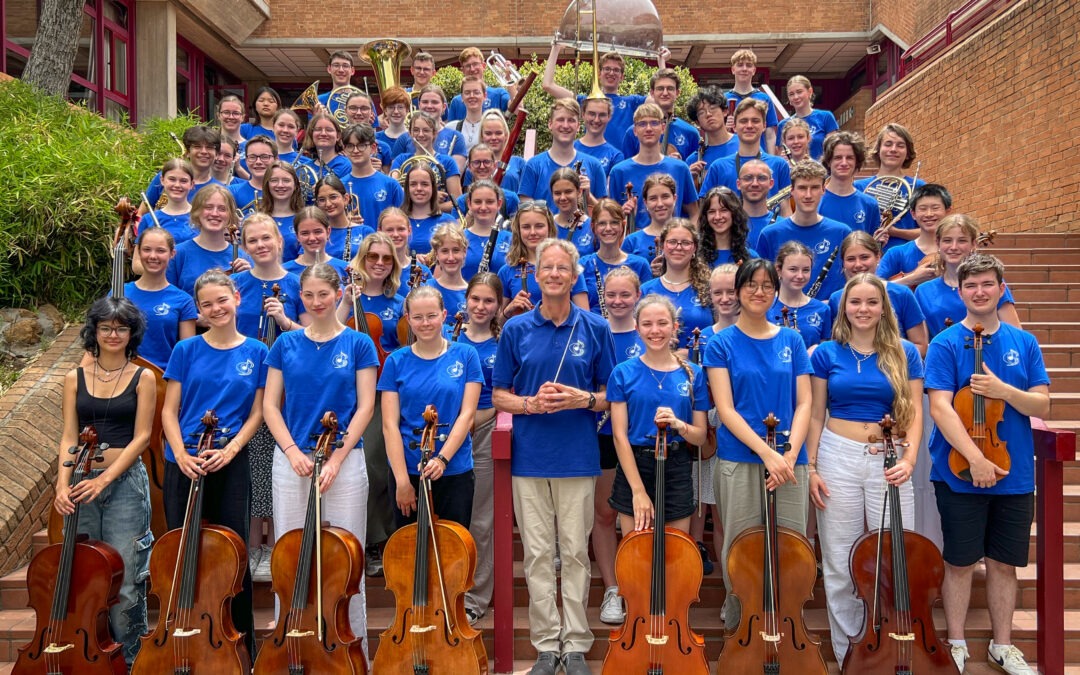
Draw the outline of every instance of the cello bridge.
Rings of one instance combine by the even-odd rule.
[[[436,630],[436,626],[432,625],[426,626],[412,625],[409,632],[414,634],[432,632]]]
[[[760,636],[763,641],[769,643],[779,643],[783,635],[782,633],[771,634],[761,631]]]
[[[646,639],[647,643],[651,645],[665,645],[668,641],[668,636],[664,635],[656,637],[647,634]]]
[[[200,634],[201,630],[196,628],[194,629],[188,629],[176,628],[173,633],[173,637],[184,638],[194,636]]]
[[[295,629],[289,631],[286,635],[287,638],[299,638],[312,636],[316,633],[310,630],[306,631],[302,631]]]
[[[915,637],[913,633],[907,633],[903,634],[895,633],[888,633],[889,637],[894,640],[901,641],[914,641]]]
[[[74,648],[74,644],[64,644],[58,645],[55,643],[50,643],[44,650],[44,654],[58,654],[70,649]]]

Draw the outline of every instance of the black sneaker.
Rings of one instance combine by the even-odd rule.
[[[713,573],[714,569],[714,565],[709,556],[707,547],[700,541],[696,543],[702,559],[703,571],[703,575],[709,575]]]
[[[369,577],[381,577],[383,574],[383,566],[380,548],[376,545],[371,545],[366,552],[365,567],[365,574]]]

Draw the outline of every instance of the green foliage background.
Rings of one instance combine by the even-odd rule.
[[[121,196],[128,196],[134,203],[156,170],[179,149],[167,132],[179,134],[199,120],[192,117],[149,121],[145,130],[137,132],[59,99],[46,96],[19,80],[0,82],[0,188],[0,306],[26,306],[44,302],[53,303],[66,312],[78,311],[109,288],[110,244],[118,219],[112,210]]]

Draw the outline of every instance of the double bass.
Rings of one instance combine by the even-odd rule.
[[[323,428],[312,456],[314,466],[311,478],[304,527],[284,533],[276,543],[270,560],[273,590],[280,600],[280,613],[274,631],[263,643],[254,665],[254,675],[275,675],[285,673],[316,673],[330,675],[365,675],[367,670],[362,637],[355,636],[349,621],[350,598],[359,593],[364,567],[363,547],[355,535],[345,529],[323,524],[319,485],[322,466],[340,442],[338,438],[338,421],[334,411],[326,411],[321,421]]]
[[[464,593],[472,587],[477,560],[475,543],[467,528],[451,521],[435,520],[432,508],[430,479],[421,477],[418,493],[417,522],[401,528],[392,535],[384,547],[383,558],[386,586],[394,594],[396,604],[392,624],[381,634],[372,672],[421,675],[479,675],[488,673],[488,660],[481,633],[470,625],[464,609]],[[421,474],[427,462],[432,461],[439,424],[437,410],[433,405],[427,405],[423,415],[425,422],[421,438]]]
[[[35,613],[36,619],[33,636],[28,644],[20,648],[12,674],[19,675],[59,674],[102,675],[125,675],[127,668],[121,646],[110,636],[108,608],[118,602],[118,595],[124,572],[124,563],[119,553],[109,544],[76,535],[80,504],[76,501],[74,513],[63,517],[63,542],[49,545],[33,558],[27,571],[28,603]],[[105,444],[99,445],[95,427],[87,425],[80,433],[80,445],[68,450],[77,457],[64,465],[74,468],[70,484],[73,488],[90,472],[95,461],[100,461]]]
[[[936,545],[926,537],[904,528],[898,487],[891,483],[887,485],[881,527],[861,536],[852,547],[849,564],[857,595],[867,607],[865,624],[860,636],[852,638],[842,668],[848,673],[893,673],[897,675],[928,674],[957,674],[957,670],[948,648],[935,633],[932,611],[940,596],[945,567],[942,556]],[[887,472],[898,460],[894,438],[903,438],[903,432],[893,433],[893,419],[887,415],[879,422],[883,437],[870,436],[869,443],[883,443],[885,454],[884,467]],[[884,527],[886,507],[890,521],[889,528]]]
[[[233,625],[230,599],[240,592],[248,561],[245,543],[234,531],[224,526],[203,524],[202,516],[205,486],[201,475],[190,481],[188,502],[182,527],[168,532],[155,544],[150,557],[150,587],[159,600],[160,614],[156,628],[141,639],[141,648],[132,668],[131,675],[158,675],[168,672],[189,675],[201,672],[217,675],[248,675],[252,664],[243,636]],[[218,427],[218,418],[213,410],[207,410],[201,421],[204,427],[196,445],[198,455],[219,445],[220,435],[229,431]]]
[[[678,529],[665,526],[665,468],[669,447],[666,422],[657,425],[655,455],[656,465],[654,495],[654,528],[627,533],[618,547],[615,562],[615,576],[627,605],[626,617],[621,627],[611,631],[602,671],[606,675],[633,673],[684,675],[706,674],[710,672],[702,636],[691,629],[689,622],[689,607],[698,601],[703,572],[701,555],[692,537]]]
[[[808,632],[803,619],[803,607],[812,597],[817,575],[817,565],[814,551],[805,536],[791,529],[777,525],[776,493],[763,486],[763,525],[746,529],[735,538],[729,549],[727,563],[732,592],[741,603],[741,617],[733,635],[726,637],[717,665],[717,672],[780,674],[782,665],[785,672],[804,674],[817,673],[823,675],[828,671],[821,653],[819,640]],[[776,452],[778,420],[771,412],[765,420],[767,445]],[[764,470],[763,483],[769,479],[769,472]]]
[[[1011,461],[1006,442],[998,435],[997,429],[1003,420],[1006,405],[1002,400],[989,398],[973,392],[969,384],[958,391],[954,396],[953,405],[959,417],[964,423],[967,434],[987,459],[1005,471],[1010,471]],[[972,329],[974,335],[967,339],[974,354],[973,374],[983,374],[983,345],[992,339],[983,337],[984,326],[977,324]],[[972,481],[969,461],[957,449],[951,448],[949,455],[949,468],[955,476],[968,482]]]

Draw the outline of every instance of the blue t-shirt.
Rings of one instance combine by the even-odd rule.
[[[350,160],[343,154],[337,154],[334,158],[324,164],[306,155],[301,155],[297,163],[311,169],[315,176],[320,179],[327,175],[332,174],[343,180],[351,173],[352,167]]]
[[[441,423],[448,423],[452,426],[462,412],[462,401],[467,383],[485,383],[477,350],[466,344],[450,342],[445,353],[433,359],[421,359],[411,348],[398,349],[386,359],[376,390],[398,392],[400,408],[399,427],[403,443],[406,463],[410,475],[417,475],[421,454],[419,447],[421,433],[416,430],[424,427],[423,412],[428,405],[435,405]],[[473,466],[471,434],[466,434],[464,441],[445,467],[445,475],[457,475],[471,470]],[[435,441],[435,455],[439,453],[446,441],[437,437]]]
[[[246,336],[260,339],[266,332],[265,322],[260,333],[260,320],[263,308],[263,300],[273,295],[272,288],[275,283],[280,286],[279,298],[283,306],[285,315],[294,322],[298,322],[300,314],[305,312],[300,296],[300,283],[298,275],[289,273],[279,279],[263,280],[257,279],[250,270],[233,276],[233,280],[241,297],[241,302],[237,312],[237,330]],[[271,318],[267,317],[266,321],[277,323]],[[279,335],[282,330],[278,328]]]
[[[215,252],[203,248],[193,239],[176,246],[176,254],[170,261],[166,271],[166,277],[168,281],[190,295],[194,296],[194,285],[199,276],[211,268],[218,268],[227,271],[231,268],[233,257],[231,245],[227,245],[223,250]],[[239,249],[238,257],[250,260],[243,251]]]
[[[489,240],[489,236],[481,236],[466,229],[464,233],[468,243],[468,247],[462,269],[462,276],[467,280],[472,278],[478,271],[483,254]],[[497,272],[505,263],[505,255],[509,251],[512,238],[510,230],[503,230],[498,233],[489,264],[489,271]]]
[[[835,249],[837,251],[844,238],[851,233],[851,229],[842,223],[824,217],[817,223],[808,227],[797,225],[789,218],[783,218],[763,230],[755,247],[762,257],[769,260],[775,260],[777,253],[786,242],[794,240],[805,244],[814,253],[814,262],[810,277],[812,285]],[[838,253],[816,297],[827,298],[836,290],[844,286],[843,265]]]
[[[238,346],[228,349],[213,348],[202,336],[195,336],[176,343],[163,378],[181,383],[181,395],[178,415],[180,428],[185,444],[194,443],[205,428],[200,421],[207,410],[213,409],[219,419],[219,427],[229,430],[223,434],[230,438],[236,434],[247,419],[258,391],[265,386],[267,347],[253,338],[247,338]],[[175,463],[175,453],[179,450],[166,443],[165,459]],[[188,453],[194,455],[196,448],[184,448]]]
[[[685,120],[676,117],[673,120],[668,138],[669,145],[676,147],[684,161],[696,154],[700,139],[698,129]],[[632,122],[630,127],[625,131],[620,146],[624,156],[628,158],[632,157],[640,151],[640,143],[634,132]]]
[[[611,118],[605,129],[604,136],[606,141],[616,147],[621,147],[625,134],[633,125],[633,115],[636,110],[646,99],[645,95],[635,94],[624,95],[607,93],[604,95],[612,101],[612,111]],[[587,96],[580,93],[576,98],[583,109]]]
[[[629,253],[626,260],[618,264],[609,264],[602,260],[597,253],[593,253],[581,258],[580,263],[582,270],[580,277],[584,280],[589,296],[590,309],[595,313],[600,313],[597,279],[597,270],[602,281],[612,269],[625,266],[629,268],[637,274],[641,283],[652,280],[652,274],[649,262],[642,257]]]
[[[876,275],[884,279],[889,279],[898,274],[906,274],[915,270],[929,253],[925,253],[917,246],[916,241],[913,240],[892,248],[885,252],[876,270]]]
[[[161,181],[161,175],[159,171],[152,179],[146,190],[146,196],[151,205],[156,206],[163,193],[163,185]],[[198,191],[204,187],[214,184],[222,185],[221,182],[211,177],[206,182],[200,183],[194,183],[188,194],[187,200],[190,203]]]
[[[234,183],[228,187],[239,209],[245,217],[250,215],[256,212],[260,203],[263,198],[263,190],[254,188],[249,181],[244,181],[240,183]]]
[[[574,158],[566,165],[557,164],[551,157],[548,150],[527,160],[522,172],[518,192],[522,200],[533,199],[547,202],[549,211],[556,212],[557,208],[551,195],[550,178],[558,168],[573,167],[577,161],[582,161],[582,169],[587,175],[590,181],[590,192],[595,198],[599,199],[607,196],[607,175],[600,162],[590,155],[577,151]]]
[[[698,195],[689,167],[685,163],[670,157],[663,157],[659,163],[650,165],[643,165],[632,159],[628,159],[611,168],[608,183],[608,194],[624,196],[626,183],[632,183],[638,199],[636,215],[636,227],[643,230],[651,221],[651,217],[646,208],[642,189],[647,177],[657,173],[666,174],[672,177],[676,184],[675,204],[673,214],[674,218],[684,214],[684,205],[691,204],[697,201]]]
[[[632,359],[641,355],[645,352],[645,347],[637,330],[633,329],[629,331],[612,334],[615,346],[615,354],[616,364]],[[610,414],[607,419],[598,430],[598,434],[604,436],[612,436]],[[596,413],[597,423],[604,417],[604,413]]]
[[[644,259],[650,263],[656,257],[658,249],[658,235],[652,235],[642,228],[626,236],[621,246],[621,250],[627,253]]]
[[[437,154],[466,156],[468,151],[464,137],[459,131],[448,127],[444,127],[437,133],[433,149]],[[413,155],[416,151],[416,145],[407,131],[397,138],[392,147],[391,151],[394,157],[402,154]]]
[[[891,282],[886,282],[886,291],[901,332],[901,337],[906,337],[908,331],[922,324],[925,320],[925,316],[911,289],[906,286]],[[842,309],[840,305],[843,292],[842,288],[830,295],[829,304],[833,317],[839,316]]]
[[[856,191],[846,196],[839,196],[826,190],[819,204],[818,211],[821,215],[849,226],[853,231],[861,230],[873,235],[880,226],[880,213],[875,200],[864,192]]]
[[[615,363],[614,345],[608,323],[602,318],[571,304],[570,312],[565,322],[558,326],[542,316],[539,308],[507,320],[501,335],[491,384],[496,388],[512,389],[518,396],[534,396],[542,384],[557,379],[558,383],[595,393],[607,383]],[[596,413],[585,408],[543,414],[515,415],[511,465],[513,476],[552,478],[594,476],[600,475],[600,462],[596,428]]]
[[[717,160],[737,154],[739,149],[739,139],[735,134],[728,141],[722,144],[710,145],[706,145],[703,158],[706,163],[706,169]],[[687,160],[691,162],[698,161],[696,156]],[[702,191],[700,196],[704,196],[704,191]]]
[[[772,100],[765,92],[754,87],[749,93],[743,94],[737,92],[732,89],[724,92],[725,99],[736,101],[736,106],[747,97],[762,101],[767,104],[768,108],[766,115],[766,127],[776,128],[778,125],[778,116]],[[763,133],[761,142],[763,149],[765,146],[765,136]],[[777,138],[777,143],[779,143],[780,137],[778,133]]]
[[[296,214],[283,216],[272,216],[283,239],[282,256],[282,260],[290,260],[296,258],[302,253],[302,249],[297,238],[294,223]]]
[[[772,213],[767,213],[761,216],[748,216],[748,233],[746,241],[748,246],[753,247],[759,239],[761,232],[770,224],[774,222]]]
[[[400,208],[404,201],[404,192],[398,181],[383,173],[377,171],[373,174],[365,177],[352,176],[351,172],[342,177],[346,190],[355,196],[359,204],[359,209],[365,225],[373,228],[377,225],[379,217],[384,209],[391,206]]]
[[[503,296],[512,300],[522,289],[522,280],[520,276],[521,269],[520,265],[513,265],[505,264],[499,269],[497,274],[503,286]],[[527,288],[531,301],[535,305],[539,304],[542,296],[541,290],[536,278],[536,269],[532,263],[527,263]],[[586,293],[586,285],[580,273],[572,286],[571,294]]]
[[[723,368],[728,370],[735,409],[758,436],[765,438],[766,430],[763,420],[772,412],[779,420],[781,430],[790,428],[797,400],[797,377],[813,372],[802,338],[793,330],[781,327],[775,336],[763,339],[750,338],[733,324],[710,338],[705,348],[703,363],[706,368]],[[761,463],[761,458],[723,425],[717,429],[717,456],[727,461]],[[805,445],[800,448],[797,463],[804,465],[807,461]],[[785,441],[778,436],[778,446]]]
[[[557,223],[557,239],[569,239],[574,245],[581,257],[592,254],[596,249],[592,229],[591,218],[586,217],[582,223],[576,227],[571,238],[569,228],[565,228]]]
[[[782,189],[791,185],[790,172],[790,166],[784,158],[762,152],[755,156],[733,155],[719,159],[710,164],[698,193],[703,196],[711,189],[717,187],[727,187],[737,194],[741,195],[737,183],[740,168],[743,163],[756,159],[763,161],[769,166],[775,185],[768,191],[768,196],[774,196]]]
[[[167,214],[162,210],[157,210],[151,218],[144,217],[142,221],[143,227],[155,225],[155,217],[156,224],[167,231],[173,236],[174,244],[179,244],[194,238],[199,232],[191,226],[190,212],[176,215]]]
[[[946,328],[945,320],[950,318],[953,323],[958,323],[963,320],[967,313],[966,308],[960,296],[958,288],[951,287],[945,283],[944,277],[939,277],[918,285],[915,290],[915,297],[924,314],[928,329],[929,337],[932,339]],[[999,309],[1007,303],[1014,303],[1014,299],[1007,285],[998,304]]]
[[[1026,494],[1034,491],[1034,451],[1030,419],[1005,402],[1003,419],[995,431],[1007,447],[1011,462],[1010,473],[990,488],[979,488],[954,476],[947,465],[951,445],[935,426],[929,441],[932,464],[930,477],[931,481],[945,481],[954,492],[982,494]],[[1031,334],[1002,322],[995,333],[983,336],[983,362],[1002,381],[1022,391],[1050,383],[1038,343]],[[970,347],[974,333],[959,322],[932,340],[927,352],[925,386],[927,390],[941,390],[955,393],[969,384],[974,367],[974,352]]]
[[[133,280],[124,285],[124,296],[139,308],[146,317],[146,329],[138,351],[140,356],[162,369],[166,367],[174,347],[179,342],[179,324],[184,321],[194,320],[199,316],[191,295],[171,284],[162,289],[151,291],[141,290]]]
[[[520,197],[513,191],[504,191],[503,194],[504,201],[499,213],[505,220],[509,221],[516,213],[520,205]],[[457,200],[457,206],[459,211],[463,216],[468,214],[467,194],[463,193]]]
[[[491,382],[495,364],[498,345],[498,341],[492,337],[478,343],[471,340],[464,331],[459,336],[458,342],[473,347],[477,352],[484,379],[478,404],[478,410],[486,410],[493,408],[492,397],[492,386]]]
[[[908,210],[900,220],[891,223],[891,225],[900,229],[917,229],[917,225],[910,210]],[[907,240],[897,238],[891,236],[889,240],[883,248],[887,251],[891,249],[904,244]],[[855,180],[854,186],[857,190],[865,192],[867,187],[873,179],[872,177]],[[914,185],[911,177],[905,177],[904,180],[909,189],[908,193],[918,187],[926,184],[925,180],[919,179],[914,181]]]
[[[895,394],[887,376],[880,370],[877,353],[867,358],[857,360],[848,345],[829,340],[822,343],[811,356],[814,377],[828,381],[828,408],[830,416],[843,420],[875,424],[887,414],[892,415]],[[902,344],[907,363],[908,380],[923,379],[924,373],[922,360],[917,347],[904,339]]]
[[[348,262],[357,255],[363,239],[375,231],[365,223],[341,228],[331,226],[330,233],[325,250],[326,255]]]
[[[441,213],[440,214],[423,218],[409,218],[412,227],[411,246],[416,253],[426,255],[432,251],[431,238],[434,232],[442,224],[456,224],[457,220],[449,214]]]
[[[813,159],[820,161],[823,155],[823,144],[826,136],[839,128],[836,120],[832,112],[825,110],[812,109],[810,113],[804,117],[798,116],[809,125],[811,135],[809,153]],[[781,143],[783,138],[783,130],[786,124],[791,118],[787,118],[779,122],[777,134],[777,144]]]
[[[641,291],[642,297],[655,293],[670,299],[679,311],[679,347],[688,348],[692,339],[692,332],[694,328],[703,329],[714,322],[711,306],[703,306],[697,292],[692,285],[688,285],[680,291],[676,292],[667,289],[658,277],[642,284]]]
[[[449,289],[440,284],[437,279],[433,277],[427,280],[427,285],[436,288],[442,296],[446,313],[445,324],[452,327],[456,322],[455,314],[458,312],[466,313],[466,289]]]
[[[335,257],[327,257],[322,261],[335,269],[339,274],[343,282],[347,276],[348,268],[347,263]],[[307,267],[293,259],[282,263],[283,268],[288,272],[295,274],[298,278]]]
[[[731,263],[739,263],[740,261],[736,258],[734,253],[729,249],[716,249],[716,259],[711,263],[711,267],[715,269],[721,265]],[[754,248],[747,246],[748,259],[760,257]]]
[[[798,332],[807,348],[830,339],[833,320],[834,315],[829,306],[817,299],[811,299],[804,305],[796,308],[788,306],[789,312],[788,318],[792,328]],[[784,303],[777,297],[767,314],[768,322],[778,325],[782,325]]]
[[[597,146],[590,146],[584,145],[579,139],[574,142],[574,146],[577,151],[594,157],[598,160],[605,171],[608,171],[617,164],[626,158],[620,150],[610,143],[606,142]]]
[[[398,323],[403,318],[404,308],[404,296],[398,294],[391,298],[381,294],[375,296],[362,294],[361,301],[362,311],[367,314],[374,314],[379,316],[381,332],[380,344],[383,350],[388,353],[400,346],[397,333]],[[351,302],[349,304],[348,318],[353,317]],[[369,329],[374,328],[369,325]]]
[[[347,327],[339,335],[327,342],[318,344],[306,336],[303,330],[290,331],[280,336],[271,349],[267,359],[267,367],[279,370],[283,377],[284,401],[282,411],[285,423],[299,449],[306,454],[313,451],[315,439],[323,431],[320,421],[324,413],[331,410],[336,413],[340,432],[344,432],[357,410],[359,397],[365,393],[356,390],[356,373],[366,368],[377,368],[379,363],[373,342],[369,337]],[[363,447],[361,438],[356,447]]]
[[[255,137],[253,136],[263,135],[272,140],[276,137],[273,129],[262,126],[258,124],[253,124],[245,122],[241,124],[240,131],[241,136],[246,140]]]
[[[484,111],[493,108],[503,111],[507,111],[511,98],[507,89],[495,86],[486,86],[486,98],[481,106]],[[446,119],[451,120],[458,120],[466,118],[467,110],[460,95],[454,96],[448,107],[446,115]]]
[[[654,446],[657,429],[654,420],[658,407],[670,407],[677,418],[689,424],[692,420],[694,411],[707,412],[710,408],[708,396],[708,384],[701,367],[695,364],[688,364],[693,376],[692,383],[683,367],[679,366],[672,371],[665,372],[652,369],[639,358],[634,358],[616,365],[608,382],[607,401],[626,403],[629,421],[628,440],[632,446]],[[683,441],[683,437],[669,432],[668,441]]]

